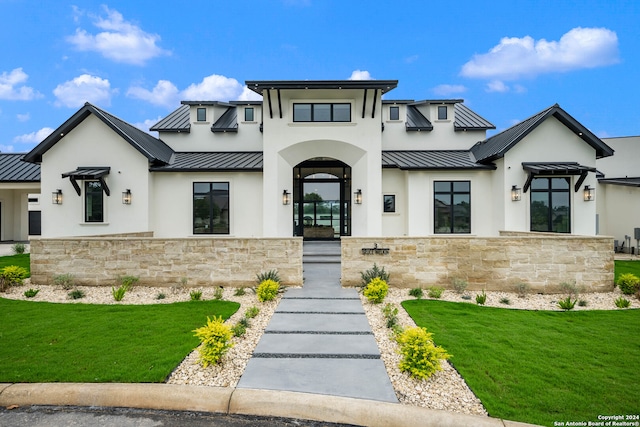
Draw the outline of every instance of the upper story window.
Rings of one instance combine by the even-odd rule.
[[[198,122],[202,122],[206,121],[206,108],[197,108],[197,120]]]
[[[351,122],[351,103],[295,103],[293,107],[293,122]]]
[[[399,120],[399,107],[397,106],[390,106],[389,111],[389,120]]]
[[[255,121],[254,120],[254,108],[252,107],[246,107],[244,110],[244,121],[251,122]]]
[[[85,222],[104,222],[104,195],[102,185],[99,181],[85,181],[84,191],[85,213]]]
[[[438,106],[438,111],[437,109],[438,116],[438,120],[447,120],[448,118],[447,114],[448,114],[447,110],[447,106]]]

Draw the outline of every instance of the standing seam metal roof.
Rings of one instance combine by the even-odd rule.
[[[190,132],[190,105],[181,105],[181,106],[162,119],[150,128],[151,131],[180,132]]]
[[[476,163],[475,159],[470,151],[466,150],[408,150],[404,151],[382,151],[382,168],[398,168],[404,170],[434,170],[457,169],[495,169],[495,165],[491,164],[482,164]]]
[[[263,152],[176,152],[173,161],[170,165],[156,167],[152,167],[150,171],[163,172],[218,171],[262,171],[263,167]]]
[[[407,108],[406,118],[406,122],[405,126],[407,131],[422,131],[424,130],[429,131],[433,130],[433,125],[416,107],[412,105],[408,105]]]
[[[226,111],[220,117],[212,126],[211,131],[214,132],[238,132],[237,113],[237,107],[228,107]]]
[[[24,153],[0,153],[0,182],[40,182],[40,165],[32,163],[23,162],[22,160],[25,155]]]
[[[454,122],[454,130],[480,130],[495,129],[494,125],[461,103],[456,103],[454,107],[454,113],[455,117]]]

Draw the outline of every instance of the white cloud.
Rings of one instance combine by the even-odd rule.
[[[504,93],[509,91],[511,89],[505,83],[499,80],[494,80],[487,83],[485,91],[490,92],[495,92]]]
[[[17,114],[16,117],[20,122],[25,122],[30,120],[30,114],[28,113],[24,113],[26,114]]]
[[[133,127],[134,126],[139,129],[156,137],[158,136],[158,132],[150,132],[149,129],[163,118],[162,116],[159,116],[155,119],[147,119],[142,122],[133,123]]]
[[[14,152],[14,147],[11,145],[6,145],[0,144],[0,152]]]
[[[373,79],[369,72],[368,71],[360,70],[354,70],[348,80],[371,80]]]
[[[180,94],[178,89],[172,82],[165,80],[160,80],[152,90],[150,90],[137,86],[129,88],[127,92],[127,96],[143,100],[155,105],[163,106],[168,108],[175,107],[180,100]]]
[[[76,108],[82,106],[85,102],[89,102],[106,106],[110,106],[111,96],[118,91],[111,89],[109,80],[87,74],[83,74],[71,80],[61,84],[56,87],[53,92],[57,99],[55,103],[56,106],[65,106],[71,108]]]
[[[30,100],[41,97],[42,95],[30,87],[23,85],[28,79],[28,75],[24,72],[22,68],[17,68],[8,73],[4,71],[0,76],[0,99],[9,100]]]
[[[452,94],[457,94],[466,92],[467,88],[462,85],[456,85],[442,84],[437,86],[432,89],[433,93],[440,96],[448,96]]]
[[[46,127],[34,132],[18,136],[13,139],[13,142],[24,143],[39,143],[42,141],[52,133],[54,129]]]
[[[136,25],[124,20],[123,16],[117,11],[104,6],[105,17],[94,17],[94,26],[103,31],[94,35],[81,28],[76,29],[75,35],[67,37],[68,41],[81,51],[94,51],[99,53],[103,56],[114,61],[136,65],[143,65],[149,60],[156,57],[171,54],[157,45],[161,38],[158,34],[149,34]]]
[[[585,28],[577,27],[564,34],[559,41],[535,40],[529,36],[521,38],[502,38],[499,44],[485,54],[477,54],[462,67],[461,75],[466,77],[507,80],[512,80],[524,77],[533,77],[541,74],[557,72],[564,72],[577,69],[600,67],[618,63],[618,39],[616,33],[605,28]]]

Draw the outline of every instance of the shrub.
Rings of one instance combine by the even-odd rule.
[[[530,287],[528,283],[524,282],[519,282],[514,285],[514,286],[518,297],[523,298],[529,293]]]
[[[13,265],[3,268],[0,272],[0,291],[5,291],[8,287],[13,286],[18,286],[23,284],[23,279],[29,274],[25,268]]]
[[[197,337],[201,340],[201,345],[198,349],[200,356],[200,361],[205,369],[210,364],[217,364],[226,353],[233,345],[231,340],[232,332],[230,327],[224,323],[222,317],[213,317],[213,319],[207,318],[207,324],[193,331]]]
[[[24,296],[28,298],[32,298],[36,296],[39,291],[38,289],[32,289],[32,288],[24,292]]]
[[[12,251],[16,254],[24,254],[26,250],[26,245],[23,243],[14,243],[16,244],[12,245]]]
[[[166,295],[164,293],[161,293],[157,294],[156,298],[157,300],[161,300],[166,298]]]
[[[420,288],[414,288],[409,291],[409,295],[414,297],[418,299],[421,299],[423,296],[423,290]]]
[[[500,303],[506,305],[510,305],[510,300],[511,299],[504,297],[500,299]]]
[[[483,289],[482,294],[477,294],[475,298],[477,304],[480,305],[484,305],[486,302],[487,296],[484,290]]]
[[[236,323],[231,329],[231,331],[234,337],[240,337],[244,335],[245,335],[247,327],[239,323]]]
[[[85,295],[85,294],[82,290],[76,289],[68,293],[68,296],[72,299],[80,299],[84,297]]]
[[[279,284],[277,281],[270,279],[266,279],[260,283],[256,291],[258,299],[261,302],[270,301],[274,300],[277,295],[279,291]]]
[[[574,297],[574,298],[578,296],[579,292],[578,286],[576,285],[575,281],[571,281],[573,282],[563,282],[560,284],[560,288],[562,292],[568,295],[568,297]]]
[[[558,307],[566,311],[570,310],[574,308],[577,301],[571,299],[571,296],[568,296],[564,299],[562,299],[558,301]]]
[[[389,273],[387,273],[383,266],[381,269],[374,263],[373,267],[363,272],[361,272],[362,286],[366,287],[373,279],[378,278],[389,284]]]
[[[60,286],[65,290],[69,290],[73,289],[74,285],[74,277],[72,274],[66,273],[68,274],[62,274],[55,276],[54,275],[53,281],[54,285],[59,286]]]
[[[387,322],[386,323],[387,328],[392,328],[398,324],[397,314],[399,309],[392,304],[387,303],[382,310],[384,316]]]
[[[444,288],[438,287],[430,287],[428,291],[428,295],[430,298],[434,298],[437,299],[441,298],[443,291],[444,293]]]
[[[407,329],[398,335],[396,339],[400,347],[399,351],[403,357],[399,365],[400,370],[404,372],[408,372],[410,376],[420,379],[427,379],[438,370],[442,370],[441,361],[452,357],[442,348],[434,345],[432,338],[432,334],[427,332],[426,329],[417,327]]]
[[[617,280],[616,284],[620,289],[623,294],[627,295],[631,295],[637,292],[640,288],[640,279],[632,273],[626,273],[620,275]]]
[[[223,296],[223,287],[221,286],[215,290],[214,295],[214,299],[217,300],[222,300]]]
[[[614,302],[617,308],[628,308],[630,305],[630,301],[625,298],[621,297],[618,297]]]
[[[235,293],[234,291],[234,296],[242,296],[246,294],[246,292],[244,288],[240,287],[241,288],[236,288]]]
[[[372,303],[377,304],[382,302],[386,296],[389,288],[387,282],[380,278],[376,277],[369,282],[364,289],[363,293],[366,298]]]
[[[260,284],[267,280],[271,280],[279,284],[280,284],[281,280],[278,274],[277,270],[270,270],[267,272],[265,272],[257,274],[257,280],[258,284]]]
[[[190,300],[193,301],[200,301],[202,297],[202,290],[191,290],[190,293]]]
[[[127,287],[121,286],[118,288],[112,287],[112,294],[116,302],[117,301],[121,301],[124,297],[127,291]]]
[[[463,294],[467,287],[468,287],[468,283],[466,280],[459,278],[453,278],[452,281],[452,285],[456,293],[461,294]]]
[[[252,306],[245,311],[245,318],[254,318],[259,314],[260,310],[258,307],[254,306]]]
[[[587,300],[583,299],[581,299],[578,301],[578,305],[581,307],[586,307],[588,304]]]

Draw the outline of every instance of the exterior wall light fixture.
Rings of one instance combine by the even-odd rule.
[[[282,200],[282,204],[285,205],[289,205],[291,201],[291,193],[289,192],[285,189],[284,191],[283,189]]]
[[[520,201],[521,199],[521,188],[519,188],[515,185],[513,185],[511,189],[511,200],[514,201]]]
[[[362,191],[363,190],[359,189],[354,193],[354,200],[355,204],[362,204]]]
[[[126,189],[126,191],[122,192],[122,203],[128,205],[132,204],[131,203],[132,197],[131,191],[130,189]]]
[[[52,203],[55,204],[62,204],[62,190],[60,189],[55,190],[57,191],[52,192]]]
[[[584,188],[584,201],[593,201],[595,198],[595,188],[591,187],[588,185],[587,184]]]

